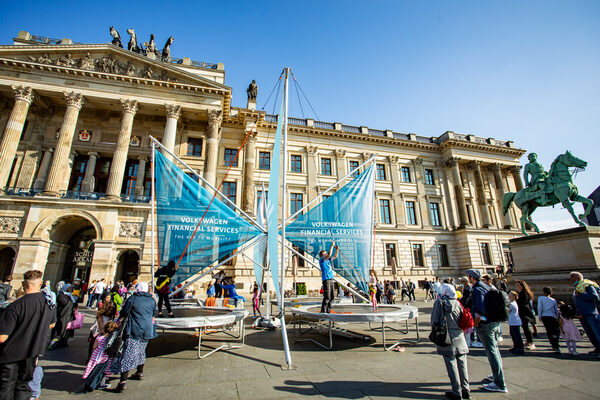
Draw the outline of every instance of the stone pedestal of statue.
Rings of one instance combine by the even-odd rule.
[[[257,103],[255,99],[248,99],[247,105],[247,109],[254,110],[256,110],[256,105]]]
[[[526,280],[533,289],[535,293],[539,294],[544,286],[550,286],[558,297],[567,297],[571,295],[573,289],[569,282],[569,272],[574,271],[579,271],[588,279],[596,280],[600,279],[600,227],[586,226],[511,239],[510,244],[514,262],[515,273],[511,277],[511,281],[518,280]]]

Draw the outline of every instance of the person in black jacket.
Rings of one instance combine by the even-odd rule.
[[[169,298],[171,279],[177,271],[178,267],[172,259],[166,266],[160,268],[155,272],[154,277],[157,278],[155,286],[158,298],[158,313],[159,317],[162,317],[162,313],[163,301],[166,307],[169,317],[174,317],[171,307],[170,303]]]
[[[533,350],[536,348],[533,342],[533,335],[529,327],[530,324],[535,326],[536,319],[532,307],[532,303],[534,299],[533,293],[525,281],[519,280],[515,281],[518,295],[517,302],[519,314],[522,322],[522,328],[526,339],[525,348],[528,350]]]
[[[142,381],[146,355],[146,348],[149,340],[156,338],[157,334],[153,323],[153,319],[156,303],[152,295],[148,293],[148,283],[138,283],[136,286],[136,293],[129,297],[122,307],[119,318],[119,323],[126,323],[123,334],[123,340],[124,346],[122,352],[114,360],[111,366],[111,372],[116,373],[120,373],[120,381],[117,387],[117,392],[121,392],[126,389],[129,371],[137,367],[136,373],[130,378]]]
[[[57,293],[56,304],[56,323],[52,331],[49,349],[54,349],[68,345],[68,339],[73,335],[67,329],[67,324],[75,319],[75,313],[77,310],[75,300],[71,294],[72,286],[61,281],[56,286]]]

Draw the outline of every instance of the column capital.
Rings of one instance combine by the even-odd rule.
[[[92,151],[87,153],[88,155],[88,156],[92,157],[96,157],[96,158],[100,155],[96,152]]]
[[[305,147],[307,154],[311,155],[315,155],[317,153],[318,149],[318,147],[316,146],[310,145]]]
[[[467,164],[467,167],[470,169],[480,170],[481,162],[482,161],[477,160],[473,160]]]
[[[175,118],[173,119],[179,120],[179,119],[181,115],[181,106],[174,104],[165,104],[166,112],[167,114],[167,118]]]
[[[34,99],[32,87],[29,87],[21,85],[12,85],[11,87],[13,91],[15,96],[15,100],[20,100],[26,102],[30,105]]]
[[[423,164],[423,160],[420,158],[418,157],[412,160],[412,161],[415,166],[421,166]]]
[[[138,159],[140,161],[146,162],[148,161],[148,157],[146,156],[139,156]]]
[[[450,167],[454,167],[458,166],[459,162],[461,159],[457,157],[450,157],[445,161],[446,165]]]
[[[520,165],[514,165],[510,167],[509,170],[513,175],[519,175],[519,177],[522,169],[522,166]]]
[[[388,158],[391,164],[394,165],[398,164],[400,160],[400,157],[396,155],[389,155]]]
[[[375,153],[368,152],[364,152],[363,151],[362,156],[365,161],[371,158],[374,154]]]
[[[120,100],[122,107],[123,113],[130,113],[134,115],[137,113],[139,106],[138,108],[138,103],[136,100],[126,99],[120,99]]]
[[[54,148],[50,146],[43,146],[42,149],[43,151],[54,152]]]
[[[502,164],[498,163],[495,163],[488,166],[489,171],[494,172],[500,172],[502,167]]]
[[[67,106],[77,107],[75,108],[81,109],[84,103],[84,98],[82,94],[81,93],[71,92],[63,92]]]
[[[209,124],[221,124],[222,120],[222,110],[208,110],[208,120]]]
[[[341,158],[345,157],[346,155],[346,150],[342,149],[336,149],[335,152],[336,157]]]
[[[446,163],[444,163],[446,162],[442,160],[438,160],[434,162],[436,167],[440,168],[444,167]]]

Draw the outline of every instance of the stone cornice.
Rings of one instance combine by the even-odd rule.
[[[474,142],[450,139],[445,141],[440,144],[441,150],[451,149],[455,148],[489,152],[494,153],[500,153],[510,155],[516,157],[520,157],[527,152],[525,150],[512,147],[497,146],[489,144]]]

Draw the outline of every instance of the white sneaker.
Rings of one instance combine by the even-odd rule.
[[[497,386],[494,382],[482,386],[483,389],[488,391],[497,392],[508,393],[508,390],[505,388],[501,388]]]
[[[501,343],[502,343],[504,339],[502,338],[504,337],[500,336],[498,338],[498,342]]]
[[[471,344],[471,347],[476,348],[482,348],[484,347],[482,343],[476,341]]]
[[[493,374],[491,374],[489,375],[483,379],[483,381],[492,382],[494,381],[494,377]]]

